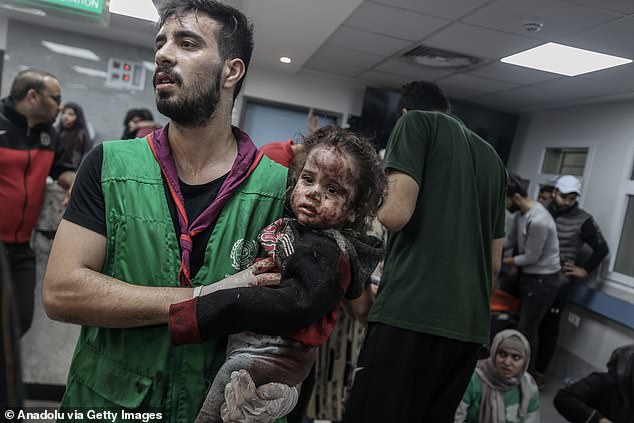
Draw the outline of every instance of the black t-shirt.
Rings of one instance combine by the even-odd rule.
[[[105,236],[106,232],[106,226],[104,198],[101,183],[101,173],[103,157],[103,145],[98,145],[86,156],[79,169],[77,178],[74,184],[70,202],[64,215],[64,219]],[[202,185],[189,185],[179,180],[189,222],[191,222],[203,212],[215,199],[227,175]],[[214,227],[213,223],[209,228],[193,237],[190,270],[192,278],[196,275],[203,263],[206,247]],[[169,187],[163,177],[165,192],[176,235],[178,240],[181,232],[176,207],[169,191]]]

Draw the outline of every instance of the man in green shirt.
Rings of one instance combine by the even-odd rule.
[[[56,236],[43,286],[43,303],[50,318],[82,325],[61,407],[69,417],[88,409],[126,412],[134,419],[150,418],[164,422],[193,423],[218,368],[224,360],[225,344],[221,338],[179,347],[171,346],[167,326],[170,304],[193,298],[194,291],[246,268],[258,254],[256,240],[261,229],[282,215],[287,171],[260,154],[248,135],[231,125],[231,111],[248,66],[253,47],[252,26],[240,11],[214,0],[164,0],[160,7],[160,29],[155,39],[155,71],[153,80],[158,111],[171,118],[169,125],[142,138],[107,142],[93,150],[86,158],[76,182],[71,201]]]
[[[351,395],[344,422],[451,422],[475,366],[480,345],[488,342],[489,326],[489,299],[493,279],[500,265],[505,219],[506,172],[503,164],[492,147],[449,113],[449,102],[438,86],[421,80],[404,85],[399,106],[402,116],[391,133],[385,156],[385,167],[388,173],[388,194],[378,218],[389,230],[383,277],[378,295],[368,317],[368,332],[359,360]]]

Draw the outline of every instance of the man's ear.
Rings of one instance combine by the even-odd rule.
[[[404,107],[401,110],[401,115],[403,115],[407,113],[408,111],[408,109]]]
[[[29,102],[34,102],[38,100],[38,93],[36,89],[34,88],[32,88],[28,90],[26,95],[24,99],[28,101]]]
[[[224,77],[223,88],[235,88],[237,84],[244,76],[246,71],[246,67],[242,59],[234,58],[226,61],[223,69]]]

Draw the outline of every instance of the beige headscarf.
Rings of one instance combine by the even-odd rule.
[[[503,399],[504,393],[519,386],[520,394],[520,405],[518,409],[519,422],[523,422],[527,414],[529,400],[539,391],[533,379],[526,371],[530,360],[530,345],[526,338],[516,330],[509,329],[500,332],[495,336],[491,346],[490,357],[479,361],[476,368],[476,372],[482,381],[479,423],[503,423],[507,422],[506,409]],[[525,359],[524,367],[516,378],[508,379],[501,377],[495,368],[495,358],[498,351],[504,345],[522,353]]]

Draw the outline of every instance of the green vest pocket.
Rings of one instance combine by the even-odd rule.
[[[152,378],[130,371],[84,344],[79,347],[74,361],[75,367],[72,371],[72,376],[95,393],[112,403],[124,408],[131,409],[139,407],[147,395],[152,385]]]

